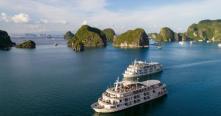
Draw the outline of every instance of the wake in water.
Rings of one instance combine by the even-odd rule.
[[[194,66],[206,64],[213,63],[221,62],[221,60],[206,60],[208,61],[203,61],[191,63],[186,64],[176,65],[170,67],[166,67],[165,69],[169,69],[180,68],[185,68]]]

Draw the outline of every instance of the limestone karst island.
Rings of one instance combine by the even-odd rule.
[[[0,116],[110,116],[214,116],[221,116],[221,94],[220,92],[221,84],[221,13],[220,0],[144,0],[37,0],[0,0],[0,112]]]

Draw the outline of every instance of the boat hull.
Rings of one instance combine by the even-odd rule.
[[[124,79],[125,78],[129,78],[140,77],[152,75],[158,73],[162,72],[163,70],[162,69],[160,70],[149,73],[142,74],[136,75],[129,75],[123,74]]]
[[[101,108],[96,108],[96,106],[98,103],[97,102],[91,105],[91,107],[95,112],[100,113],[111,113],[120,111],[133,107],[141,104],[146,103],[153,100],[164,96],[168,94],[167,93],[166,91],[165,93],[156,97],[153,97],[145,101],[142,101],[138,103],[128,106],[126,106],[118,108],[109,109]]]

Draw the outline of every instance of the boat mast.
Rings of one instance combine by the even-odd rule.
[[[140,78],[136,78],[136,90],[138,85],[138,79]]]
[[[119,81],[119,76],[115,83],[116,84],[115,86],[115,90],[116,92],[118,87]]]

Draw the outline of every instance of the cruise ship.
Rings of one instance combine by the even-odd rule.
[[[103,92],[101,97],[99,98],[97,102],[91,105],[92,109],[99,113],[108,113],[120,111],[134,106],[137,105],[144,103],[163,96],[167,94],[167,92],[166,85],[157,80],[149,80],[141,82],[135,81],[120,81],[119,83],[118,79],[113,86],[109,88],[104,92]]]
[[[162,70],[162,65],[157,62],[155,62],[149,61],[151,62],[143,61],[138,61],[136,60],[132,63],[134,64],[129,65],[123,75],[123,77],[127,78],[132,77],[137,77],[144,76],[152,74],[159,72],[163,71]]]

